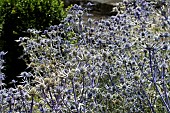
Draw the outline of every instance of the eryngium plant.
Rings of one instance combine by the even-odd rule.
[[[170,35],[169,31],[170,25],[170,16],[168,12],[164,12],[165,10],[169,11],[168,1],[159,8],[155,8],[155,3],[143,1],[133,2],[124,1],[121,5],[122,10],[118,14],[107,19],[103,19],[96,21],[90,18],[86,21],[83,21],[83,15],[86,14],[87,9],[77,5],[75,5],[70,9],[70,13],[60,25],[51,26],[48,30],[43,31],[39,31],[32,29],[28,29],[32,37],[22,37],[16,41],[20,42],[20,46],[24,47],[24,55],[28,55],[31,62],[27,62],[28,67],[33,71],[28,72],[24,72],[18,77],[23,77],[23,85],[18,87],[15,91],[21,95],[21,98],[13,98],[10,93],[6,95],[2,105],[4,112],[8,111],[15,112],[35,112],[48,113],[52,112],[67,113],[91,113],[95,112],[100,113],[154,113],[170,113],[170,76],[169,78],[170,68]],[[30,77],[34,77],[31,82]]]
[[[1,51],[0,54],[0,90],[4,90],[3,89],[5,85],[5,83],[3,83],[3,80],[5,80],[5,75],[2,71],[4,68],[3,63],[4,65],[4,61],[5,62],[3,58],[6,53],[3,51]]]

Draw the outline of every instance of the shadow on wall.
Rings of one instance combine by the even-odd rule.
[[[76,4],[81,5],[89,1],[85,0],[64,0],[64,6],[67,7],[72,4]]]

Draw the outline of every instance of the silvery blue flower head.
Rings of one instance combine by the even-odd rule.
[[[44,30],[43,34],[47,34],[48,32],[48,30]]]
[[[64,19],[66,22],[70,22],[73,18],[73,15],[72,14],[68,14],[66,18]]]
[[[86,13],[86,16],[89,17],[95,16],[94,15],[90,13]]]
[[[72,29],[74,28],[70,26],[67,28],[67,32],[74,30]]]
[[[20,74],[21,75],[17,77],[28,78],[32,76],[33,75],[29,72],[30,73],[26,72],[23,72]]]
[[[77,13],[78,17],[82,17],[84,12],[81,10],[80,9]]]
[[[109,21],[105,21],[105,25],[108,26],[110,26],[110,22]]]
[[[93,6],[95,5],[90,2],[88,2],[86,6],[89,7]]]
[[[48,29],[53,30],[57,27],[53,26],[49,26],[51,27]]]
[[[0,54],[0,59],[3,59],[3,56],[8,52],[1,51]]]
[[[74,10],[78,10],[79,6],[76,4],[72,7]]]
[[[13,79],[10,83],[13,84],[17,84],[15,83],[19,82]]]
[[[88,18],[88,21],[87,22],[91,24],[93,20],[94,19]]]
[[[122,41],[127,42],[128,39],[125,37],[124,38],[123,36]]]
[[[64,25],[60,23],[58,27],[59,29],[63,29],[64,27]]]
[[[168,37],[170,37],[170,33],[167,32],[163,34],[165,38]]]
[[[124,46],[125,49],[128,49],[132,46],[131,45],[130,43],[126,43]]]
[[[169,50],[169,45],[167,44],[163,44],[163,45],[162,49],[165,50]]]
[[[1,73],[0,74],[0,81],[5,80],[5,74]]]

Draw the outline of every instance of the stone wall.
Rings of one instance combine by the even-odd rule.
[[[88,0],[64,0],[64,3],[66,7],[70,5],[71,4],[76,4],[74,3],[78,4],[81,4],[85,2],[88,2]]]
[[[100,13],[102,15],[112,15],[111,10],[112,12],[113,7],[117,6],[115,4],[122,1],[123,0],[64,0],[65,4],[65,6],[69,6],[71,4],[75,4],[82,5],[90,1],[91,2],[95,4],[95,7],[94,5],[93,10],[98,11],[98,13]]]

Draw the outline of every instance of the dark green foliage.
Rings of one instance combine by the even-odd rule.
[[[2,4],[2,16],[4,16],[4,21],[10,21],[9,18],[13,21],[12,22],[16,28],[15,30],[17,33],[22,31],[28,28],[44,29],[44,28],[49,26],[52,25],[59,24],[60,20],[64,18],[62,17],[65,17],[66,13],[63,8],[64,6],[63,2],[60,0],[4,0],[4,2]]]
[[[28,36],[29,34],[25,32],[29,28],[33,28],[37,29],[42,30],[50,26],[50,25],[54,25],[59,24],[61,20],[65,17],[66,13],[64,9],[64,5],[62,1],[63,0],[2,0],[0,3],[0,16],[1,14],[0,20],[0,24],[2,27],[2,31],[0,37],[1,42],[4,41],[3,45],[1,45],[0,49],[5,50],[3,51],[8,51],[8,55],[6,57],[6,70],[5,74],[6,74],[8,78],[10,75],[10,78],[8,82],[16,76],[20,74],[20,72],[24,70],[26,67],[25,62],[17,58],[22,54],[22,48],[18,48],[18,43],[15,42],[19,37]]]

